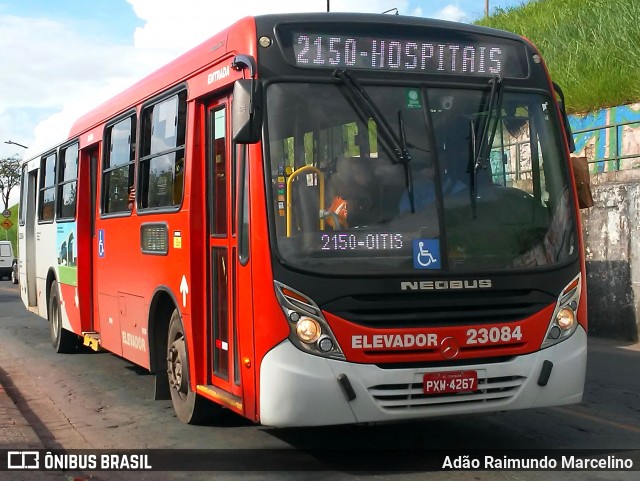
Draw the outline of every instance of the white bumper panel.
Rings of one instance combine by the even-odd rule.
[[[586,368],[587,346],[585,331],[580,327],[569,339],[550,348],[531,354],[518,357],[508,362],[460,366],[444,368],[382,369],[375,365],[357,364],[326,359],[301,352],[287,340],[268,353],[263,360],[260,375],[260,420],[263,425],[284,427],[396,421],[437,416],[521,409],[581,402]],[[470,394],[424,396],[421,382],[426,372],[476,370],[478,374],[478,390]],[[340,374],[346,375],[357,396],[353,401],[348,401],[337,380]],[[538,381],[544,360],[553,362],[553,367],[547,386],[539,386]]]

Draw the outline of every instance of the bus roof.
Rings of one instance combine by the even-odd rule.
[[[315,24],[324,23],[346,23],[355,25],[360,24],[381,24],[437,28],[454,30],[461,33],[468,33],[497,36],[522,41],[522,37],[514,33],[497,29],[465,23],[429,18],[403,15],[393,15],[369,13],[320,12],[316,13],[295,13],[262,15],[254,17],[258,24],[269,23],[273,25],[286,22]]]

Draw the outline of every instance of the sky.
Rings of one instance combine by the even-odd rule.
[[[326,11],[327,0],[237,0],[225,3],[221,10],[219,0],[17,0],[0,0],[0,159],[16,154],[26,158],[34,156],[65,139],[74,120],[135,82],[244,16],[271,13],[314,11]],[[330,0],[331,11],[380,13],[397,7],[399,14],[466,22],[471,22],[484,15],[485,0]],[[490,0],[490,10],[520,5],[527,0]],[[26,145],[28,149],[5,143],[8,141]],[[13,190],[11,203],[17,202],[17,189]]]

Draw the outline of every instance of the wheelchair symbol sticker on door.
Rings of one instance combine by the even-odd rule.
[[[441,267],[440,250],[439,239],[415,239],[413,242],[413,263],[415,269],[440,269]]]
[[[98,256],[101,258],[105,257],[105,234],[103,229],[99,229],[98,232]]]

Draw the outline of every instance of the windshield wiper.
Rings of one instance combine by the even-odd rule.
[[[334,78],[341,80],[342,84],[347,87],[358,107],[363,108],[365,113],[375,121],[379,126],[381,135],[390,148],[395,159],[394,163],[407,163],[412,159],[405,145],[404,146],[376,104],[356,79],[353,78],[347,70],[335,70],[333,73]]]
[[[407,189],[408,199],[410,203],[410,212],[415,214],[415,203],[412,173],[409,165],[410,157],[408,151],[408,146],[404,124],[401,110],[398,110],[398,122],[400,137],[400,145],[401,151],[405,153],[405,161],[403,162],[405,177],[405,184]]]
[[[338,69],[333,72],[334,78],[340,80],[350,94],[356,106],[366,117],[371,118],[376,122],[381,139],[387,153],[391,155],[391,162],[395,164],[399,163],[403,165],[405,176],[405,181],[411,208],[411,212],[415,213],[415,205],[413,189],[413,182],[409,164],[411,160],[400,110],[398,114],[400,137],[398,137],[376,104],[357,80],[353,78],[347,70]]]
[[[502,79],[498,74],[489,80],[489,84],[491,88],[487,109],[487,113],[483,124],[478,136],[475,135],[475,129],[472,129],[472,142],[474,149],[474,156],[473,165],[470,174],[470,189],[471,205],[474,219],[476,216],[477,173],[479,168],[487,169],[489,161],[489,153],[494,140],[497,129],[500,122],[503,91]],[[477,136],[480,140],[477,145]]]

